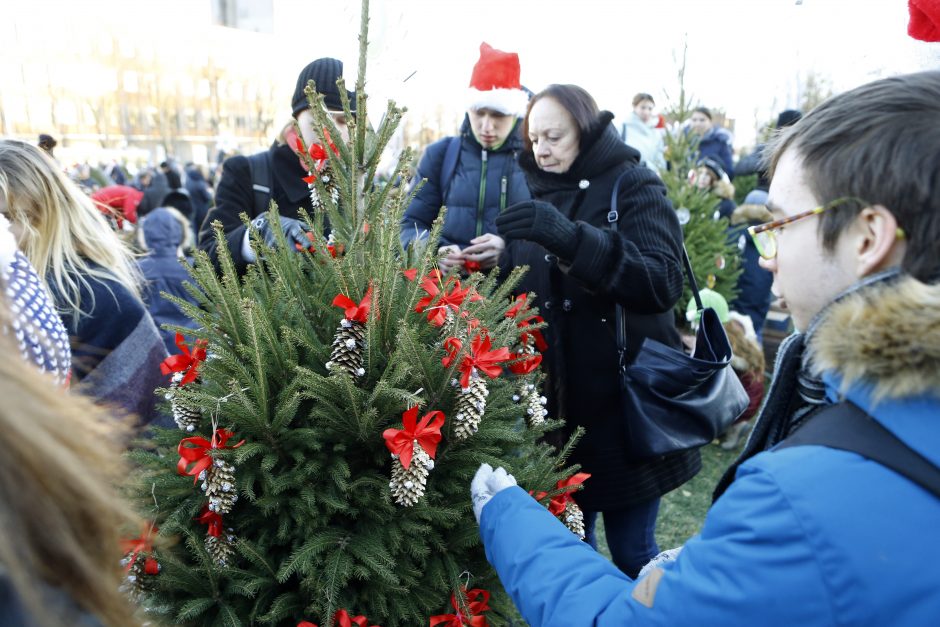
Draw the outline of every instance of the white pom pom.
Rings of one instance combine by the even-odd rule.
[[[406,489],[410,489],[414,487],[414,483],[412,481],[408,480],[409,481],[405,481],[404,484],[403,484]]]
[[[518,403],[520,400],[520,396],[518,395],[513,395],[512,398],[513,401]]]
[[[346,347],[349,349],[354,349],[356,346],[356,341],[353,339],[347,339],[345,342]]]

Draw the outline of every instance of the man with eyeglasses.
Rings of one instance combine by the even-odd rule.
[[[256,257],[249,240],[249,233],[239,216],[246,212],[262,240],[269,246],[275,246],[275,230],[282,230],[288,245],[299,249],[309,247],[310,241],[306,235],[309,227],[301,221],[299,211],[302,207],[313,217],[314,211],[311,186],[303,179],[311,176],[300,157],[297,132],[290,123],[268,150],[248,157],[237,156],[226,159],[216,194],[216,204],[208,213],[199,231],[199,248],[206,251],[217,266],[217,243],[212,224],[217,220],[221,222],[226,244],[238,273],[243,274]],[[343,74],[343,62],[332,58],[322,58],[309,63],[299,74],[291,102],[292,112],[305,147],[322,143],[305,91],[309,80],[313,81],[340,136],[330,141],[348,141],[348,128],[337,81]],[[267,214],[270,200],[276,202],[280,218],[278,223],[270,223]],[[347,90],[346,94],[353,114],[355,106],[355,93]],[[326,155],[334,156],[327,148]]]
[[[933,625],[940,614],[940,373],[940,71],[881,79],[830,99],[774,140],[770,148],[771,183],[768,204],[775,220],[749,229],[768,269],[774,276],[774,292],[786,301],[798,330],[781,347],[767,400],[745,450],[719,484],[702,530],[677,554],[652,562],[634,582],[587,548],[503,470],[482,466],[470,487],[488,559],[530,625],[801,625]]]

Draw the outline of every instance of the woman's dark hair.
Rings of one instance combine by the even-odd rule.
[[[709,120],[713,120],[713,115],[709,108],[702,106],[693,109],[693,113],[697,112],[702,114],[706,116]]]
[[[525,150],[531,152],[532,144],[529,138],[528,125],[530,112],[535,103],[543,98],[552,98],[571,114],[579,131],[580,137],[584,137],[596,122],[599,111],[598,105],[592,96],[584,89],[576,85],[551,84],[530,99],[523,125],[523,139]]]
[[[882,205],[892,213],[905,234],[907,246],[901,265],[905,272],[924,283],[940,281],[940,258],[937,254],[937,243],[940,239],[940,164],[936,156],[940,140],[940,71],[929,71],[878,80],[833,97],[816,107],[800,120],[777,135],[766,151],[771,177],[784,151],[793,150],[799,157],[810,188],[817,201],[824,204],[846,197],[859,198],[865,202],[848,202],[820,215],[819,228],[824,249],[832,252],[842,233],[866,206]]]
[[[648,101],[655,105],[655,101],[652,95],[646,93],[640,92],[635,95],[632,101],[632,106],[635,107],[641,103],[641,102]]]

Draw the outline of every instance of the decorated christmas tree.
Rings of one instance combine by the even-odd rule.
[[[469,482],[481,462],[502,466],[577,533],[581,515],[568,495],[585,478],[564,465],[565,453],[540,442],[560,422],[547,418],[540,395],[539,319],[524,297],[510,298],[522,269],[507,277],[441,275],[436,269],[435,246],[403,252],[399,240],[399,220],[410,198],[402,189],[374,184],[376,165],[404,110],[390,102],[379,128],[368,128],[365,55],[368,30],[368,1],[363,1],[355,118],[344,101],[351,139],[343,142],[311,82],[307,91],[320,131],[319,143],[302,147],[317,212],[306,217],[311,229],[309,250],[289,249],[283,238],[271,249],[251,230],[258,261],[240,278],[224,245],[219,245],[220,277],[205,254],[197,254],[191,290],[201,307],[178,303],[200,327],[193,337],[177,339],[181,352],[164,362],[164,371],[175,375],[167,393],[179,430],[157,430],[154,450],[132,453],[141,471],[133,484],[143,514],[151,520],[158,550],[143,536],[128,544],[128,588],[162,621],[186,625],[385,625],[469,624],[473,615],[501,625],[509,604],[484,556],[469,499]],[[397,171],[405,173],[414,155],[404,152]]]
[[[685,88],[687,43],[682,50],[681,61],[677,58],[679,91],[677,97],[665,113],[670,125],[665,137],[667,168],[661,175],[684,232],[685,244],[699,289],[708,287],[721,294],[729,303],[734,300],[737,279],[740,274],[740,252],[727,236],[728,220],[718,216],[719,197],[695,186],[690,176],[697,164],[697,137],[685,129],[685,122],[691,115],[693,107],[692,100]],[[677,309],[684,318],[687,304],[691,298],[691,290],[686,282],[684,295],[677,305]]]

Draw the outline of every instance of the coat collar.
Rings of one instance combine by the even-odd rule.
[[[897,399],[926,394],[940,397],[940,284],[925,284],[905,274],[894,278],[877,281],[848,293],[829,306],[821,315],[810,336],[808,346],[811,367],[818,373],[833,373],[841,383],[841,393],[859,384],[870,389],[872,400]]]
[[[299,205],[309,205],[310,190],[303,178],[309,174],[301,165],[299,158],[287,144],[283,144],[276,147],[272,152],[272,171],[278,185],[290,202]]]
[[[562,189],[577,188],[581,180],[590,180],[621,164],[628,163],[639,164],[639,152],[625,144],[612,124],[613,114],[607,111],[602,111],[585,135],[581,138],[580,152],[567,172],[559,174],[542,171],[538,166],[531,152],[527,151],[520,156],[520,164],[525,172],[531,191],[536,194]]]

